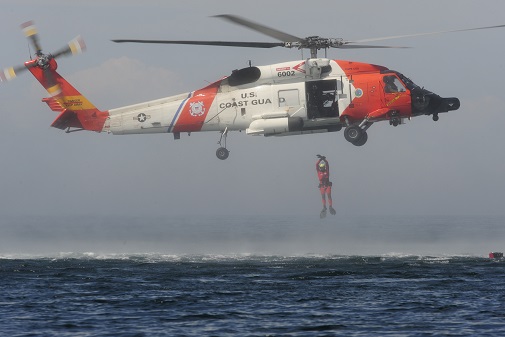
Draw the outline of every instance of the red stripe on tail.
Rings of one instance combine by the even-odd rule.
[[[105,122],[109,115],[107,111],[100,111],[69,83],[56,72],[57,64],[55,60],[51,58],[48,69],[42,69],[36,65],[36,60],[28,61],[25,65],[35,77],[53,97],[43,99],[53,111],[61,112],[51,126],[61,129],[72,128],[80,128],[91,131],[102,132]]]

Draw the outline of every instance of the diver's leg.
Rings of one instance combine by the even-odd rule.
[[[332,201],[331,190],[331,186],[328,186],[326,189],[326,190],[328,201],[330,213],[333,215],[337,214],[336,213],[335,209],[332,206]]]
[[[325,193],[326,188],[323,186],[324,187],[320,187],[321,196],[322,200],[323,208],[320,213],[320,218],[322,218],[326,217],[326,209],[327,211],[326,204],[326,191]]]

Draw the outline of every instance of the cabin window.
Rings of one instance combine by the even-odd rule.
[[[292,106],[298,106],[300,105],[299,98],[299,93],[298,89],[292,89],[290,90],[282,90],[278,92],[278,99],[279,107]]]

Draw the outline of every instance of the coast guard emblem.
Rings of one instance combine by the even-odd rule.
[[[196,117],[204,115],[205,111],[204,103],[201,101],[197,101],[199,102],[191,102],[190,105],[190,112],[191,116],[195,116]]]

